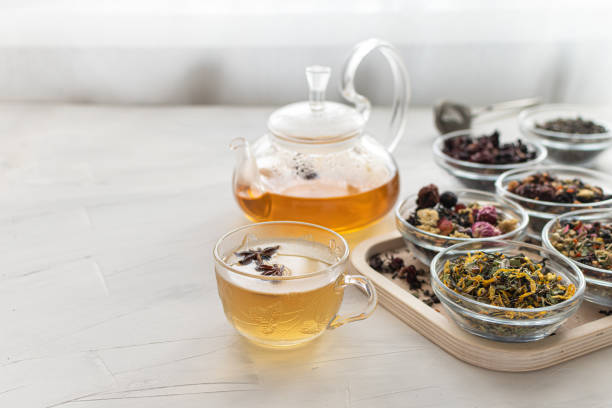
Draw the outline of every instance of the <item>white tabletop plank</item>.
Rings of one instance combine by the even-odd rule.
[[[519,406],[608,406],[612,401],[608,388],[612,349],[606,349],[547,370],[522,374],[491,372],[462,363],[435,346],[380,307],[370,319],[329,332],[308,347],[284,353],[257,349],[238,336],[226,321],[216,291],[211,255],[213,243],[227,230],[247,222],[233,200],[230,183],[234,157],[226,146],[233,137],[257,138],[264,130],[269,108],[190,107],[110,107],[43,104],[0,104],[0,265],[0,320],[3,326],[0,341],[0,407],[197,407],[236,406],[263,407],[286,406],[289,400],[296,407],[330,406],[363,407],[410,406],[503,407],[512,402]],[[431,161],[432,123],[429,110],[413,109],[408,130],[395,155],[401,170],[403,195],[430,181],[449,187],[457,184]],[[367,236],[394,228],[389,216],[379,224],[348,237],[352,244]],[[497,125],[509,135],[516,133],[515,118],[504,119]],[[362,299],[352,291],[346,295],[346,307],[357,307]],[[610,153],[599,160],[600,167],[611,172]],[[384,114],[376,113],[374,129],[383,129]]]

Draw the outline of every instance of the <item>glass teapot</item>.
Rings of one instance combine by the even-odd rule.
[[[294,103],[276,110],[270,117],[268,123],[269,132],[250,145],[244,138],[233,139],[231,146],[238,156],[233,178],[234,194],[240,206],[249,218],[256,221],[291,220],[314,223],[342,232],[359,229],[381,218],[395,205],[399,192],[399,178],[397,166],[391,154],[404,132],[409,95],[409,85],[407,71],[399,55],[393,46],[381,40],[369,39],[356,45],[343,67],[341,89],[344,98],[356,106],[351,106],[325,100],[325,92],[331,72],[329,67],[311,66],[305,69],[309,90],[309,101]],[[371,110],[370,100],[356,92],[354,84],[355,73],[363,59],[374,50],[380,50],[390,65],[395,85],[389,135],[385,145],[363,131]]]

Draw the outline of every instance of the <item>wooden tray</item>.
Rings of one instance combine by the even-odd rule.
[[[368,265],[367,260],[374,254],[403,247],[405,242],[397,232],[365,240],[352,251],[351,264],[354,269],[371,280],[378,291],[380,304],[425,337],[455,357],[471,364],[492,370],[518,372],[536,370],[554,365],[594,351],[612,344],[612,317],[598,313],[603,307],[584,302],[578,312],[559,328],[554,335],[542,340],[528,343],[508,343],[492,341],[467,333],[451,320],[439,304],[434,308],[428,306],[410,293],[405,282],[399,279],[393,280],[385,274],[378,273]],[[428,270],[430,266],[423,266]]]

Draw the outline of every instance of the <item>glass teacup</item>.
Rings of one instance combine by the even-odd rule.
[[[251,224],[229,232],[218,241],[214,249],[215,268],[218,290],[227,319],[244,336],[256,344],[271,347],[293,347],[315,339],[327,329],[332,329],[353,321],[365,319],[373,313],[377,302],[377,297],[374,287],[366,277],[345,274],[349,250],[347,242],[338,234],[324,227],[300,222],[279,221]],[[344,292],[344,287],[355,284],[369,298],[365,311],[357,315],[347,316],[338,315]]]

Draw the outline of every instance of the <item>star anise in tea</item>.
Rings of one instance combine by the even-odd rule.
[[[262,272],[261,275],[266,276],[282,276],[285,269],[284,265],[275,264],[271,265],[267,264],[262,264],[256,267],[256,271]]]
[[[269,260],[276,252],[280,246],[279,245],[275,246],[269,247],[262,249],[260,248],[252,249],[235,253],[236,256],[243,257],[238,261],[242,265],[247,265],[254,261],[256,265],[260,266],[264,260]]]

